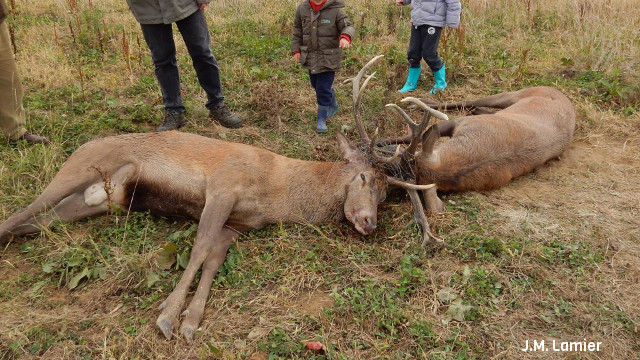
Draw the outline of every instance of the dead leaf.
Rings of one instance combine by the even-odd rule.
[[[247,360],[268,360],[269,358],[268,354],[264,352],[255,352],[257,353],[253,353]]]
[[[270,332],[269,328],[260,327],[258,326],[259,327],[254,327],[249,333],[247,337],[250,340],[255,340],[261,338],[265,336]]]

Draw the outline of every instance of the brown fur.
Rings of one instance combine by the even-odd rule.
[[[489,107],[503,109],[492,114],[471,115],[459,118],[453,121],[435,125],[431,131],[437,134],[425,134],[423,147],[428,150],[430,142],[434,142],[439,132],[451,138],[429,151],[424,151],[416,157],[415,169],[418,183],[423,184],[435,183],[438,190],[449,191],[489,190],[502,186],[514,178],[531,171],[550,159],[560,156],[568,147],[572,138],[575,126],[575,111],[569,99],[559,91],[550,87],[532,87],[513,92],[499,94],[476,100],[435,106],[440,109]],[[442,205],[437,198],[434,188],[425,192],[428,210],[435,212],[442,211]]]
[[[55,220],[71,221],[106,214],[115,203],[125,210],[148,210],[157,214],[188,217],[199,220],[198,232],[189,263],[178,285],[161,306],[164,310],[156,323],[167,338],[171,337],[191,283],[198,269],[203,265],[203,272],[197,292],[186,311],[180,332],[190,341],[200,321],[212,281],[218,267],[224,260],[228,247],[241,231],[280,222],[297,222],[312,223],[341,220],[346,217],[363,235],[374,231],[377,220],[377,205],[386,195],[386,176],[366,163],[362,154],[339,133],[338,140],[345,162],[315,162],[292,159],[252,146],[222,141],[180,132],[155,133],[122,135],[95,140],[84,145],[74,152],[41,195],[25,209],[14,214],[0,225],[0,241],[41,231]]]

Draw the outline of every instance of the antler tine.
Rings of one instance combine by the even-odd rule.
[[[421,245],[424,249],[433,245],[443,245],[444,241],[436,236],[430,231],[430,227],[426,216],[424,212],[423,206],[419,196],[416,190],[411,189],[407,189],[407,193],[409,194],[414,212],[414,220],[421,226],[422,230],[423,240]]]
[[[435,184],[431,184],[421,185],[406,181],[403,181],[396,178],[395,177],[387,176],[387,183],[391,184],[392,185],[400,187],[406,190],[427,190],[432,188],[436,186]]]
[[[429,112],[432,115],[442,120],[449,120],[448,116],[445,114],[430,107],[424,103],[424,102],[417,98],[413,97],[407,97],[403,99],[402,98],[401,102],[410,102],[416,105],[422,109]]]
[[[388,108],[392,108],[398,112],[403,118],[410,128],[412,132],[410,143],[406,149],[405,153],[409,154],[413,154],[415,151],[419,142],[419,140],[425,128],[428,123],[430,115],[426,115],[431,113],[426,112],[425,116],[421,123],[419,124],[413,121],[409,115],[401,108],[395,104],[387,104],[386,107]]]
[[[370,80],[374,74],[372,74],[366,77],[362,87],[360,87],[360,82],[365,75],[366,71],[378,60],[385,55],[378,55],[372,59],[366,64],[362,68],[355,77],[346,80],[342,83],[352,82],[353,90],[353,105],[354,117],[361,139],[365,142],[371,142],[367,134],[363,123],[360,117],[359,106],[361,95]]]
[[[370,151],[369,152],[370,154],[376,162],[388,164],[392,162],[397,158],[398,158],[400,151],[400,146],[396,146],[396,150],[394,155],[390,157],[384,157],[376,154],[375,149],[376,141],[379,134],[379,128],[376,128],[376,129],[371,139],[369,146]]]

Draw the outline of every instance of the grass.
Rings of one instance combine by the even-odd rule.
[[[145,359],[193,358],[212,359],[484,359],[541,358],[640,359],[638,277],[640,273],[640,237],[638,220],[640,99],[640,10],[632,0],[533,1],[485,0],[463,2],[462,29],[445,31],[439,50],[447,65],[449,88],[438,100],[453,101],[539,85],[556,86],[571,98],[579,115],[573,147],[562,157],[494,192],[442,195],[448,211],[429,218],[433,231],[447,243],[440,252],[423,252],[408,199],[402,193],[392,193],[379,209],[379,227],[373,235],[363,238],[346,223],[313,226],[283,224],[245,233],[231,249],[215,281],[195,343],[164,339],[155,327],[156,308],[176,285],[194,240],[194,223],[139,214],[118,214],[71,224],[59,224],[41,235],[13,242],[0,248],[0,358]],[[148,49],[125,1],[42,1],[31,4],[18,0],[9,24],[14,31],[18,63],[23,80],[29,129],[54,140],[48,147],[0,142],[0,220],[29,204],[51,180],[69,154],[90,139],[121,133],[154,131],[162,119],[161,99]],[[248,124],[242,130],[229,130],[210,123],[202,105],[207,97],[200,88],[181,39],[176,35],[188,123],[184,131],[264,147],[286,156],[312,160],[336,160],[338,150],[333,137],[314,134],[315,103],[306,73],[293,63],[288,47],[296,1],[218,1],[212,2],[206,12],[212,35],[212,47],[221,67],[226,100]],[[402,132],[400,121],[383,110],[386,103],[400,101],[396,91],[405,80],[409,11],[382,0],[353,0],[346,9],[358,30],[335,83],[341,110],[329,124],[330,133],[353,126],[350,87],[341,84],[373,56],[386,54],[363,100],[363,115],[370,129],[378,126],[385,136]],[[601,353],[521,353],[525,340],[603,341]],[[423,76],[416,95],[426,97],[432,78]],[[322,341],[325,351],[307,350],[303,341]]]

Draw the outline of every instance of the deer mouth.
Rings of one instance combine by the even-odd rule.
[[[376,221],[373,217],[366,215],[354,215],[350,213],[346,214],[346,216],[349,221],[353,224],[357,231],[363,235],[368,235],[373,232],[376,228]]]

